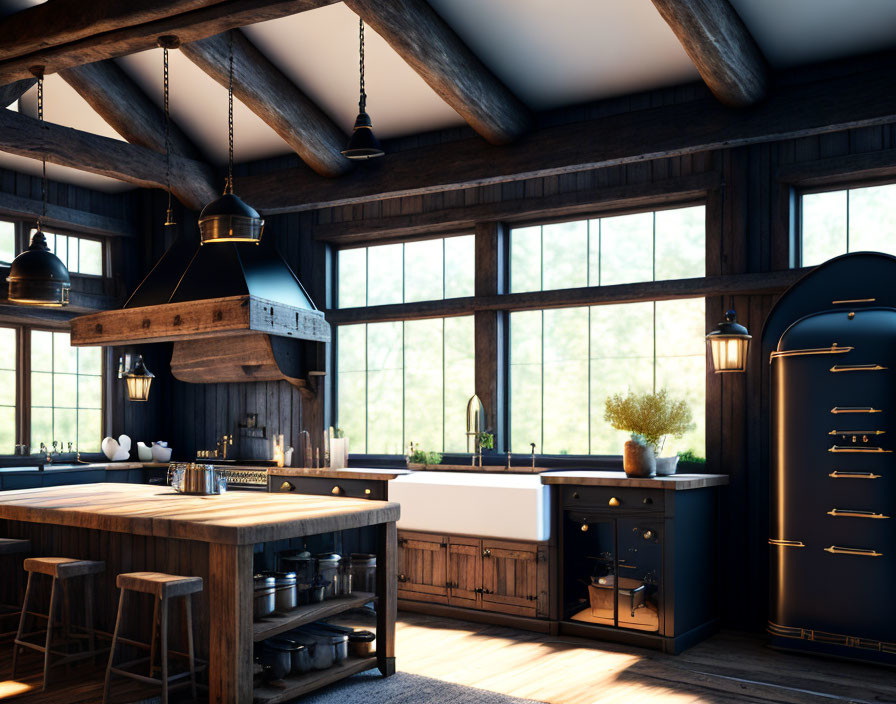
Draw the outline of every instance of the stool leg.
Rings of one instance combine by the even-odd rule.
[[[160,655],[162,674],[162,704],[168,704],[168,611],[168,597],[162,599],[161,609],[160,644],[161,651]]]
[[[69,580],[61,580],[62,602],[62,617],[63,637],[66,643],[66,649],[70,648],[72,643],[71,609],[70,604],[70,591]],[[71,671],[71,663],[66,661],[65,666],[66,675],[69,675]]]
[[[48,685],[50,663],[53,622],[55,611],[57,607],[57,587],[58,579],[54,576],[52,579],[50,602],[47,621],[47,629],[44,656],[43,691],[45,691]]]
[[[125,594],[125,590],[120,588],[120,595],[118,608],[114,631],[110,649],[109,658],[106,670],[103,694],[103,704],[109,703],[109,695],[111,674],[117,641],[121,627]]]
[[[151,678],[155,669],[154,665],[156,657],[157,638],[157,634],[159,627],[159,607],[160,599],[153,594],[153,610],[152,625],[150,647],[149,670],[149,675]]]
[[[197,696],[196,687],[194,646],[193,631],[192,608],[192,595],[188,594],[183,599],[184,621],[185,622],[188,650],[192,699],[196,701]]]
[[[24,596],[22,604],[22,611],[20,617],[19,624],[16,636],[14,640],[11,678],[14,680],[16,673],[17,658],[20,647],[18,644],[22,637],[24,632],[25,624],[28,613],[28,605],[31,589],[33,572],[29,572]]]
[[[96,663],[96,656],[97,652],[96,648],[94,614],[94,592],[95,584],[94,575],[91,574],[87,576],[85,583],[85,626],[88,636],[88,646],[91,653],[91,662]]]

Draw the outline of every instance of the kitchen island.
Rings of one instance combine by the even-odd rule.
[[[0,535],[31,539],[34,554],[105,561],[106,571],[97,582],[97,604],[115,604],[115,576],[121,572],[156,571],[204,578],[204,589],[197,600],[198,656],[208,660],[209,702],[284,701],[350,674],[377,666],[385,676],[394,673],[394,627],[396,611],[396,522],[399,516],[399,504],[337,497],[249,492],[234,492],[213,496],[190,496],[176,493],[168,487],[103,483],[12,491],[0,494]],[[377,656],[347,660],[338,667],[300,677],[271,693],[269,687],[253,691],[253,644],[263,636],[264,623],[253,623],[253,557],[256,545],[370,526],[377,526]],[[110,633],[115,619],[111,606],[96,615],[98,629]],[[307,615],[296,614],[296,626]]]

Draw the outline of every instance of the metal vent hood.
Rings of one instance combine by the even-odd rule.
[[[171,366],[172,374],[183,382],[208,383],[285,380],[301,387],[307,387],[306,377],[324,374],[330,330],[322,312],[317,309],[297,277],[268,238],[257,244],[250,243],[199,245],[198,236],[180,235],[120,310],[81,316],[71,321],[72,346],[108,346],[163,342],[174,342]]]

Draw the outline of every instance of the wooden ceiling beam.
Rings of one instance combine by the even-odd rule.
[[[109,59],[64,70],[58,74],[83,97],[90,106],[119,134],[129,142],[159,152],[165,152],[165,131],[164,112],[144,92],[136,83],[115,61]],[[171,151],[196,160],[203,160],[203,154],[173,121],[170,130]]]
[[[238,30],[226,33],[181,46],[181,52],[225,88],[229,80],[229,58],[230,37],[232,33],[234,66],[233,88],[235,96],[267,124],[318,174],[328,177],[340,176],[353,168],[353,164],[340,153],[348,138],[332,120]]]
[[[7,107],[17,100],[33,86],[36,82],[36,78],[25,78],[4,86],[0,86],[0,109]]]
[[[48,162],[117,179],[145,188],[165,188],[166,163],[164,154],[119,140],[100,136],[46,122],[42,123],[35,119],[9,110],[0,110],[0,151],[35,159],[45,156]],[[172,153],[171,164],[171,191],[186,207],[196,210],[218,196],[218,189],[214,187],[214,173],[206,164]]]
[[[239,193],[266,215],[373,201],[548,176],[778,140],[803,137],[896,121],[896,94],[892,90],[892,72],[887,64],[877,69],[784,87],[750,110],[733,111],[710,98],[540,129],[515,143],[496,150],[474,138],[391,154],[382,164],[365,165],[335,182],[327,182],[304,168],[286,169],[236,180]]]
[[[658,11],[676,35],[684,49],[695,65],[704,81],[718,100],[729,107],[746,107],[757,103],[765,98],[769,83],[769,70],[765,58],[746,26],[728,0],[651,0]]]
[[[241,26],[275,19],[332,4],[339,0],[132,0],[126,3],[119,0],[54,0],[13,14],[0,22],[0,85],[31,76],[30,67],[41,64],[48,74],[76,66],[155,48],[161,35],[176,35],[182,43],[197,41]]]
[[[373,29],[453,108],[464,118],[473,129],[493,145],[511,143],[531,128],[532,118],[528,108],[479,60],[454,31],[424,0],[345,0],[345,4],[357,14]]]

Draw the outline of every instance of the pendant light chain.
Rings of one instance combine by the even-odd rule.
[[[46,151],[42,151],[42,179],[41,183],[42,201],[42,214],[37,223],[38,227],[38,231],[42,231],[42,220],[46,219],[47,211],[47,201],[48,197],[47,188],[47,176]],[[38,75],[37,92],[37,99],[38,119],[43,128],[44,116],[44,80],[43,69],[41,68]]]
[[[170,176],[171,167],[170,164],[170,154],[171,150],[170,137],[169,83],[169,51],[167,46],[163,46],[163,63],[164,69],[163,74],[164,96],[165,130],[166,172],[166,186],[168,201],[165,225],[175,225],[172,208],[172,198]]]
[[[366,112],[365,71],[365,53],[364,30],[364,23],[363,19],[359,19],[359,64],[360,86],[359,112]]]
[[[234,132],[233,109],[233,84],[234,66],[233,43],[233,30],[230,31],[229,38],[229,84],[228,88],[229,100],[229,114],[228,118],[229,140],[229,157],[227,186],[226,193],[233,194],[233,173],[234,151]]]

